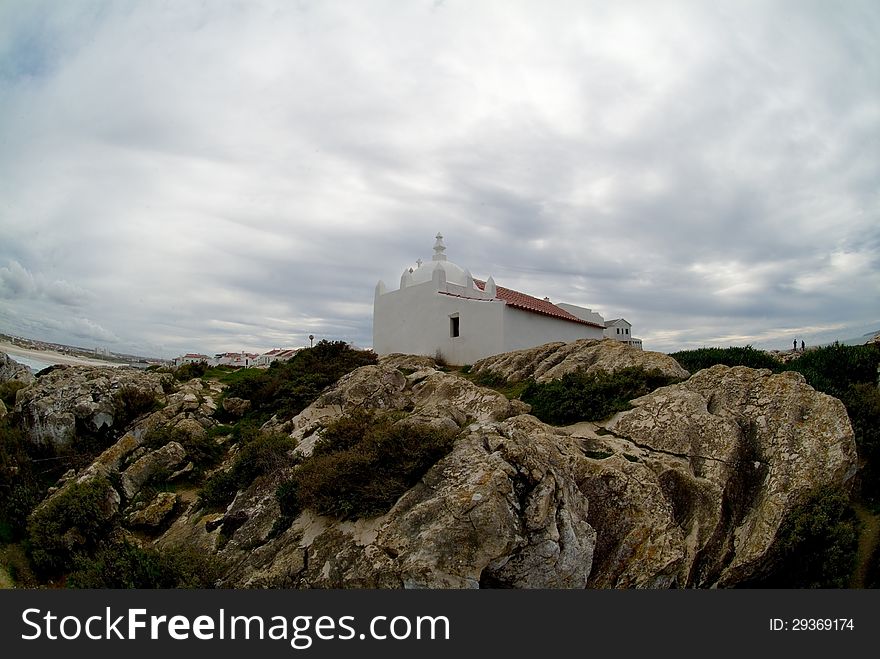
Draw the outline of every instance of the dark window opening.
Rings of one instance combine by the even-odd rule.
[[[460,330],[459,317],[450,317],[450,337],[458,337],[460,334]]]

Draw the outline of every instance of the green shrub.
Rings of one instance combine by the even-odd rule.
[[[376,414],[368,411],[359,411],[328,426],[316,444],[312,456],[296,469],[291,480],[279,487],[277,494],[283,515],[292,517],[305,508],[311,508],[322,514],[350,519],[384,513],[438,461],[451,450],[457,433],[423,426],[396,423],[393,416]]]
[[[173,372],[174,378],[179,381],[188,381],[194,378],[200,378],[205,374],[208,369],[208,364],[204,361],[198,361],[200,362],[195,362],[183,364],[175,368]]]
[[[200,492],[200,504],[207,507],[219,507],[227,505],[234,497],[237,491],[248,486],[260,476],[282,470],[292,465],[294,461],[290,454],[297,442],[285,434],[275,433],[262,435],[243,446],[229,470],[217,472],[206,481]]]
[[[786,365],[786,369],[795,370],[803,374],[809,384],[818,390],[839,398],[843,398],[851,385],[861,383],[868,383],[876,385],[880,363],[880,347],[874,344],[869,345],[849,346],[838,344],[808,350],[802,356]]]
[[[858,544],[858,521],[846,495],[830,490],[822,490],[788,515],[779,531],[773,550],[772,558],[774,566],[773,572],[759,583],[750,583],[749,586],[784,588],[844,588],[848,586],[855,563]]]
[[[864,465],[860,473],[861,495],[875,510],[880,506],[880,390],[872,384],[862,383],[851,385],[841,397],[846,407],[853,427],[855,440]]]
[[[74,483],[32,513],[28,522],[28,530],[34,564],[40,570],[51,573],[64,570],[71,565],[77,550],[92,550],[112,529],[112,518],[116,515],[110,506],[112,485],[105,478],[99,478],[83,483]]]
[[[611,373],[602,370],[591,373],[576,372],[564,375],[561,379],[543,383],[529,381],[522,394],[522,400],[532,405],[532,414],[545,422],[558,425],[565,425],[585,420],[589,421],[602,420],[617,412],[629,409],[629,401],[674,381],[657,370],[647,371],[639,367],[630,367]]]
[[[8,425],[5,419],[0,421],[0,543],[14,542],[24,535],[27,517],[39,501],[42,487],[33,469],[33,464],[27,450],[28,446],[18,429]]]
[[[141,547],[125,542],[102,546],[91,556],[84,554],[77,555],[73,562],[73,570],[67,578],[67,587],[75,588],[211,588],[221,573],[217,560],[191,547],[176,547],[159,550]]]
[[[355,368],[376,363],[376,355],[371,351],[355,350],[342,341],[331,342],[323,340],[311,348],[303,349],[287,362],[273,362],[267,370],[249,369],[231,381],[225,395],[251,400],[253,413],[266,417],[276,414],[283,419],[293,417],[314,401],[324,389]]]
[[[142,414],[153,411],[159,406],[159,401],[155,392],[137,387],[133,386],[127,386],[121,388],[115,392],[113,396],[118,411],[116,427],[121,427]]]
[[[745,366],[753,368],[768,368],[775,371],[781,370],[782,363],[767,352],[753,348],[749,344],[743,347],[715,348],[705,348],[677,352],[670,355],[684,368],[693,374],[700,370],[719,364],[730,366]]]
[[[179,429],[166,426],[159,426],[151,429],[145,434],[143,441],[144,446],[151,449],[158,449],[173,441],[180,443],[186,451],[187,458],[192,461],[197,470],[215,465],[223,456],[224,450],[213,438],[210,432],[204,437],[194,435]]]

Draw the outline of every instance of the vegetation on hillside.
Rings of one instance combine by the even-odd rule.
[[[35,468],[31,453],[36,453],[35,448],[24,441],[18,429],[9,425],[6,419],[0,419],[0,543],[15,542],[22,538],[28,515],[40,500],[43,490],[41,480]]]
[[[670,355],[684,368],[693,374],[700,370],[719,364],[730,366],[746,366],[752,368],[766,368],[777,371],[782,367],[781,362],[768,352],[748,346],[738,347],[734,346],[727,348],[703,348],[677,352]]]
[[[71,447],[40,445],[24,440],[13,414],[0,421],[0,540],[2,560],[32,586],[48,580],[76,587],[208,587],[215,582],[220,570],[214,560],[182,549],[156,551],[132,542],[125,518],[119,511],[119,474],[68,485],[39,507],[47,492],[69,468],[79,470],[90,462],[117,437],[91,432],[77,424],[77,436]],[[201,485],[200,495],[205,506],[219,507],[228,504],[238,491],[266,473],[279,473],[294,463],[291,452],[296,443],[286,435],[261,433],[260,427],[273,413],[284,419],[298,413],[343,375],[362,365],[377,363],[374,352],[358,351],[343,342],[322,341],[313,348],[300,351],[291,362],[274,364],[267,370],[219,368],[210,369],[203,363],[182,366],[168,375],[162,386],[167,395],[178,389],[177,381],[214,378],[229,386],[224,395],[250,399],[252,409],[239,419],[218,410],[217,416],[229,424],[212,427],[206,435],[164,426],[151,426],[142,439],[143,450],[158,449],[172,441],[180,443],[193,466],[185,477],[186,486]],[[125,387],[114,394],[121,413],[119,426],[160,407],[160,396]],[[147,501],[160,490],[168,488],[167,473],[161,470],[144,483],[133,501]],[[237,452],[231,466],[204,480],[204,474],[217,466],[230,447]],[[0,388],[0,396],[11,405],[20,385],[7,383]],[[133,504],[123,498],[122,509]]]
[[[383,514],[438,461],[451,450],[456,432],[399,422],[398,416],[361,410],[337,420],[326,428],[315,445],[313,455],[294,470],[290,479],[279,487],[277,494],[283,515],[290,520],[306,507],[323,514],[348,519]]]
[[[581,421],[592,421],[601,420],[631,407],[629,401],[675,381],[656,370],[647,371],[640,367],[629,367],[610,373],[603,370],[590,373],[577,372],[564,375],[561,379],[539,384],[532,380],[528,381],[520,398],[532,406],[531,413],[546,423],[565,425]]]
[[[255,436],[242,447],[228,470],[216,472],[204,484],[200,491],[200,501],[203,506],[214,508],[223,508],[231,502],[238,490],[246,488],[258,477],[270,473],[274,473],[294,463],[291,454],[297,443],[291,438],[283,434],[274,433]]]
[[[245,371],[230,384],[225,396],[251,400],[252,412],[266,418],[274,414],[283,420],[291,418],[300,412],[318,397],[324,389],[355,368],[376,363],[377,359],[374,352],[354,349],[342,341],[331,342],[323,340],[310,349],[303,349],[287,362],[274,361],[267,370],[249,369]]]
[[[790,588],[844,588],[848,586],[855,565],[859,531],[857,519],[846,495],[832,490],[821,490],[790,514],[779,531],[770,562],[771,569],[764,578],[744,585],[751,587]]]

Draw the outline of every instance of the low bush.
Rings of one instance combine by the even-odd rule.
[[[359,411],[336,421],[325,429],[316,444],[312,456],[296,469],[291,480],[279,487],[277,494],[282,513],[291,518],[303,509],[310,508],[322,514],[351,519],[384,513],[438,461],[452,449],[456,433],[429,427],[397,423],[394,416]]]
[[[97,547],[113,528],[112,519],[115,513],[112,509],[112,486],[105,478],[98,478],[84,483],[74,483],[32,513],[27,525],[31,546],[32,561],[39,570],[49,573],[56,573],[71,567],[77,550],[89,551]]]
[[[186,381],[204,376],[208,368],[208,364],[204,361],[200,361],[183,364],[173,370],[173,375],[176,380],[181,381]]]
[[[845,495],[831,490],[821,490],[788,516],[779,531],[774,545],[772,559],[774,568],[771,574],[758,583],[751,583],[747,586],[783,588],[847,588],[856,560],[859,530],[857,518]]]
[[[249,486],[257,477],[285,469],[293,464],[294,460],[290,454],[297,442],[285,434],[274,433],[262,435],[243,446],[229,470],[217,472],[207,480],[200,491],[200,504],[206,507],[222,507],[231,502],[238,490]]]
[[[192,461],[197,471],[214,465],[223,457],[224,450],[208,432],[205,437],[196,436],[182,430],[165,426],[151,428],[144,436],[143,445],[150,449],[158,449],[173,441],[180,443],[186,451],[187,459]]]
[[[331,342],[323,340],[311,348],[301,350],[288,362],[273,362],[267,370],[250,369],[230,382],[225,395],[251,400],[253,413],[268,416],[275,414],[284,419],[293,417],[314,401],[324,389],[355,368],[376,363],[376,355],[371,351],[357,350],[342,341]]]
[[[33,464],[27,450],[28,446],[18,429],[9,426],[4,418],[0,423],[0,543],[13,542],[23,537],[28,515],[39,501],[43,489],[33,469]]]
[[[561,379],[543,383],[529,381],[522,394],[522,400],[533,406],[531,413],[543,421],[557,425],[565,425],[581,421],[595,421],[604,419],[617,412],[629,409],[629,401],[675,381],[656,370],[646,371],[639,367],[630,367],[611,373],[602,370],[591,373],[576,372],[564,375]]]
[[[116,427],[124,427],[128,422],[145,413],[153,411],[159,407],[159,398],[154,391],[133,386],[127,386],[119,389],[113,395],[116,405],[118,418],[116,422]]]
[[[772,370],[779,370],[782,366],[781,362],[767,352],[746,345],[741,347],[717,348],[705,348],[677,352],[670,355],[684,368],[692,373],[719,364],[730,366],[745,366],[753,368],[768,368]]]
[[[159,550],[141,547],[125,542],[104,545],[92,555],[80,554],[75,557],[72,571],[68,576],[66,583],[69,588],[211,588],[222,572],[216,559],[190,547],[176,547]]]

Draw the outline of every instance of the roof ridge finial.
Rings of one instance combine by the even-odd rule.
[[[445,261],[448,259],[444,253],[446,249],[445,245],[443,243],[443,238],[442,234],[438,232],[436,236],[436,241],[433,249],[435,253],[431,260],[436,261]]]

